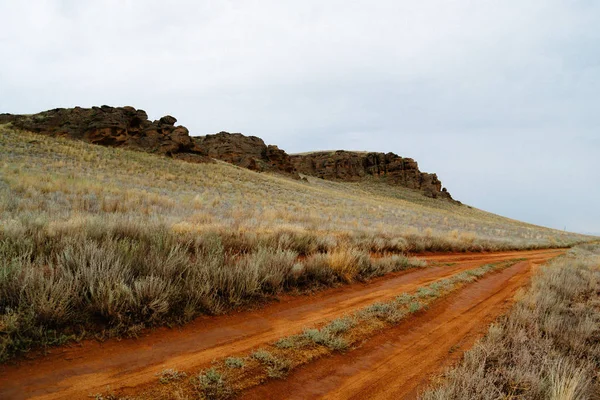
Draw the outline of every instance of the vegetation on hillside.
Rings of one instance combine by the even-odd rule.
[[[525,224],[466,207],[424,197],[406,189],[385,187],[375,182],[361,186],[310,179],[308,183],[249,171],[223,163],[195,164],[142,153],[41,136],[0,126],[0,277],[0,361],[34,346],[55,344],[87,332],[103,335],[134,333],[147,326],[186,321],[201,313],[217,313],[282,291],[307,289],[361,280],[422,264],[405,258],[407,252],[436,251],[474,251],[565,246],[589,238]]]
[[[421,398],[425,400],[494,399],[502,398],[570,400],[599,398],[600,388],[600,246],[584,245],[571,250],[569,257],[563,257],[540,269],[527,292],[521,294],[511,312],[490,327],[487,336],[466,352],[462,363],[448,372],[441,384],[429,390]]]

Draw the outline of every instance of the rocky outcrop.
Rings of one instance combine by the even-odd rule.
[[[32,115],[22,115],[0,114],[0,124],[11,122],[16,128],[57,137],[67,137],[105,146],[124,147],[184,159],[188,161],[202,162],[209,161],[202,154],[194,141],[189,135],[188,129],[182,126],[175,126],[176,118],[169,116],[165,116],[156,121],[150,121],[145,111],[136,109],[132,107],[115,107],[103,106],[88,108],[75,107],[70,109],[59,108]]]
[[[273,145],[266,145],[262,139],[254,136],[246,136],[240,133],[218,132],[220,133],[197,137],[194,137],[196,144],[206,156],[230,163],[259,172],[268,171],[282,173],[300,180],[300,177],[291,161],[290,156],[284,151]]]
[[[413,159],[401,157],[393,153],[357,152],[339,150],[331,152],[317,152],[291,156],[292,162],[299,173],[329,180],[346,181],[358,181],[371,176],[384,178],[388,183],[421,191],[424,195],[434,198],[444,198],[451,199],[451,195],[442,185],[436,174],[425,173],[420,171],[417,163]]]
[[[0,124],[10,123],[16,128],[57,137],[66,137],[106,146],[122,147],[164,155],[193,162],[207,162],[217,159],[259,172],[275,172],[299,179],[301,174],[337,181],[356,181],[371,177],[378,177],[393,185],[397,185],[417,190],[430,197],[452,199],[435,174],[422,173],[413,159],[401,157],[393,153],[376,153],[340,151],[311,153],[291,156],[274,145],[267,145],[258,137],[225,132],[192,138],[185,127],[176,125],[177,119],[169,115],[151,122],[145,111],[129,107],[116,107],[104,106],[88,108],[59,108],[32,115],[0,114]]]

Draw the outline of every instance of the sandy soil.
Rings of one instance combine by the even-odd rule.
[[[299,333],[302,329],[353,311],[375,302],[384,300],[462,271],[488,263],[517,258],[525,258],[529,260],[480,281],[438,303],[428,311],[376,337],[357,350],[318,361],[294,373],[285,381],[275,381],[246,394],[250,398],[290,398],[291,394],[304,398],[327,396],[333,398],[371,398],[399,398],[414,391],[432,372],[437,370],[460,352],[448,353],[457,343],[466,349],[490,322],[505,309],[516,289],[528,281],[531,262],[539,263],[563,253],[564,249],[535,251],[476,254],[438,255],[424,257],[436,263],[455,263],[391,274],[364,284],[360,283],[323,291],[309,296],[285,296],[261,308],[217,317],[203,317],[179,329],[163,328],[148,332],[138,339],[110,340],[103,343],[88,340],[78,345],[54,349],[47,356],[0,366],[0,399],[83,399],[94,393],[105,392],[107,388],[132,392],[157,379],[155,374],[166,368],[193,370],[209,364],[215,358],[244,353],[281,337]]]

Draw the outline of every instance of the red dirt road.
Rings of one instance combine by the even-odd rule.
[[[432,376],[459,358],[487,328],[495,318],[505,312],[512,303],[515,292],[530,280],[532,261],[524,261],[501,272],[484,277],[479,281],[436,303],[427,311],[407,321],[374,337],[357,350],[321,359],[294,372],[286,380],[272,381],[249,391],[240,398],[245,400],[252,399],[413,399],[427,384]]]
[[[281,337],[298,333],[304,328],[348,313],[375,302],[391,298],[405,291],[412,291],[423,285],[484,264],[517,258],[524,258],[539,263],[561,254],[565,250],[541,250],[537,251],[449,255],[426,257],[432,261],[457,264],[419,269],[389,275],[364,284],[360,283],[323,291],[311,296],[287,296],[258,310],[241,312],[219,317],[203,317],[179,329],[158,329],[138,339],[112,340],[102,343],[87,341],[81,345],[55,349],[47,356],[32,360],[22,360],[18,364],[0,366],[0,399],[85,399],[91,394],[106,391],[107,386],[114,390],[131,389],[156,381],[156,373],[166,368],[192,370],[209,364],[211,360],[225,356],[244,353]],[[422,328],[421,335],[441,335],[443,345],[469,337],[470,332],[487,324],[504,309],[484,302],[481,313],[473,314],[471,307],[477,307],[478,297],[450,308],[454,314],[435,314],[442,305],[457,298],[453,296],[435,305],[431,310],[400,326],[407,331],[389,330],[395,333],[385,351],[373,348],[369,359],[375,360],[379,354],[391,355],[394,347],[406,342],[426,349],[435,345],[412,336],[412,326],[426,318],[439,318]],[[501,304],[511,297],[517,287],[527,282],[529,263],[522,263],[472,285],[458,294],[474,296],[478,293],[485,298],[494,297]],[[369,373],[359,379],[367,385],[349,389],[347,385],[328,386],[327,394],[335,398],[344,398],[365,388],[371,393]],[[303,372],[317,368],[335,356],[313,363],[290,377],[289,383],[293,385]],[[341,363],[339,373],[332,375],[331,382],[342,382],[347,368]],[[424,361],[433,356],[432,363],[437,365],[441,355],[424,353],[417,358]],[[359,357],[371,343],[342,357]],[[283,393],[287,399],[292,392],[281,392],[273,386],[275,391],[266,397],[274,399],[277,393]],[[425,366],[422,372],[416,371],[414,376],[422,380],[428,370]],[[491,279],[495,279],[496,286],[480,286]],[[350,363],[352,369],[360,368],[359,364]],[[453,337],[444,339],[444,331]],[[467,320],[458,316],[467,313]],[[514,271],[521,271],[513,276],[508,276]],[[286,384],[287,380],[273,384]],[[409,365],[414,369],[414,360]],[[447,325],[455,328],[446,329]]]

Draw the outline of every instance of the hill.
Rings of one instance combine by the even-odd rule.
[[[15,128],[57,137],[66,137],[100,145],[133,149],[195,162],[208,162],[217,159],[259,172],[273,172],[300,179],[300,173],[336,181],[353,181],[375,177],[379,178],[385,183],[417,190],[429,197],[452,199],[435,174],[424,173],[420,171],[416,162],[409,158],[403,158],[393,153],[369,153],[340,151],[299,154],[292,157],[274,145],[266,145],[262,139],[237,133],[220,132],[203,136],[190,137],[188,129],[182,126],[175,126],[177,119],[169,115],[151,122],[146,112],[129,106],[119,107],[102,106],[89,108],[59,108],[30,115],[0,114],[0,124],[9,123]]]
[[[329,181],[309,176],[303,181],[288,175],[261,173],[223,162],[189,162],[175,158],[186,154],[197,160],[204,156],[193,144],[171,153],[172,158],[126,148],[98,146],[83,141],[15,129],[13,124],[0,125],[0,256],[2,271],[0,286],[0,361],[35,347],[61,343],[85,332],[103,332],[104,336],[135,334],[143,327],[186,322],[200,314],[219,313],[283,292],[308,290],[366,280],[395,271],[422,266],[422,262],[409,259],[408,254],[427,251],[479,251],[546,248],[567,246],[594,238],[527,224],[438,198],[430,198],[417,191],[368,176],[354,182]],[[152,123],[143,127],[141,133],[159,124]],[[167,148],[157,141],[158,149]]]

